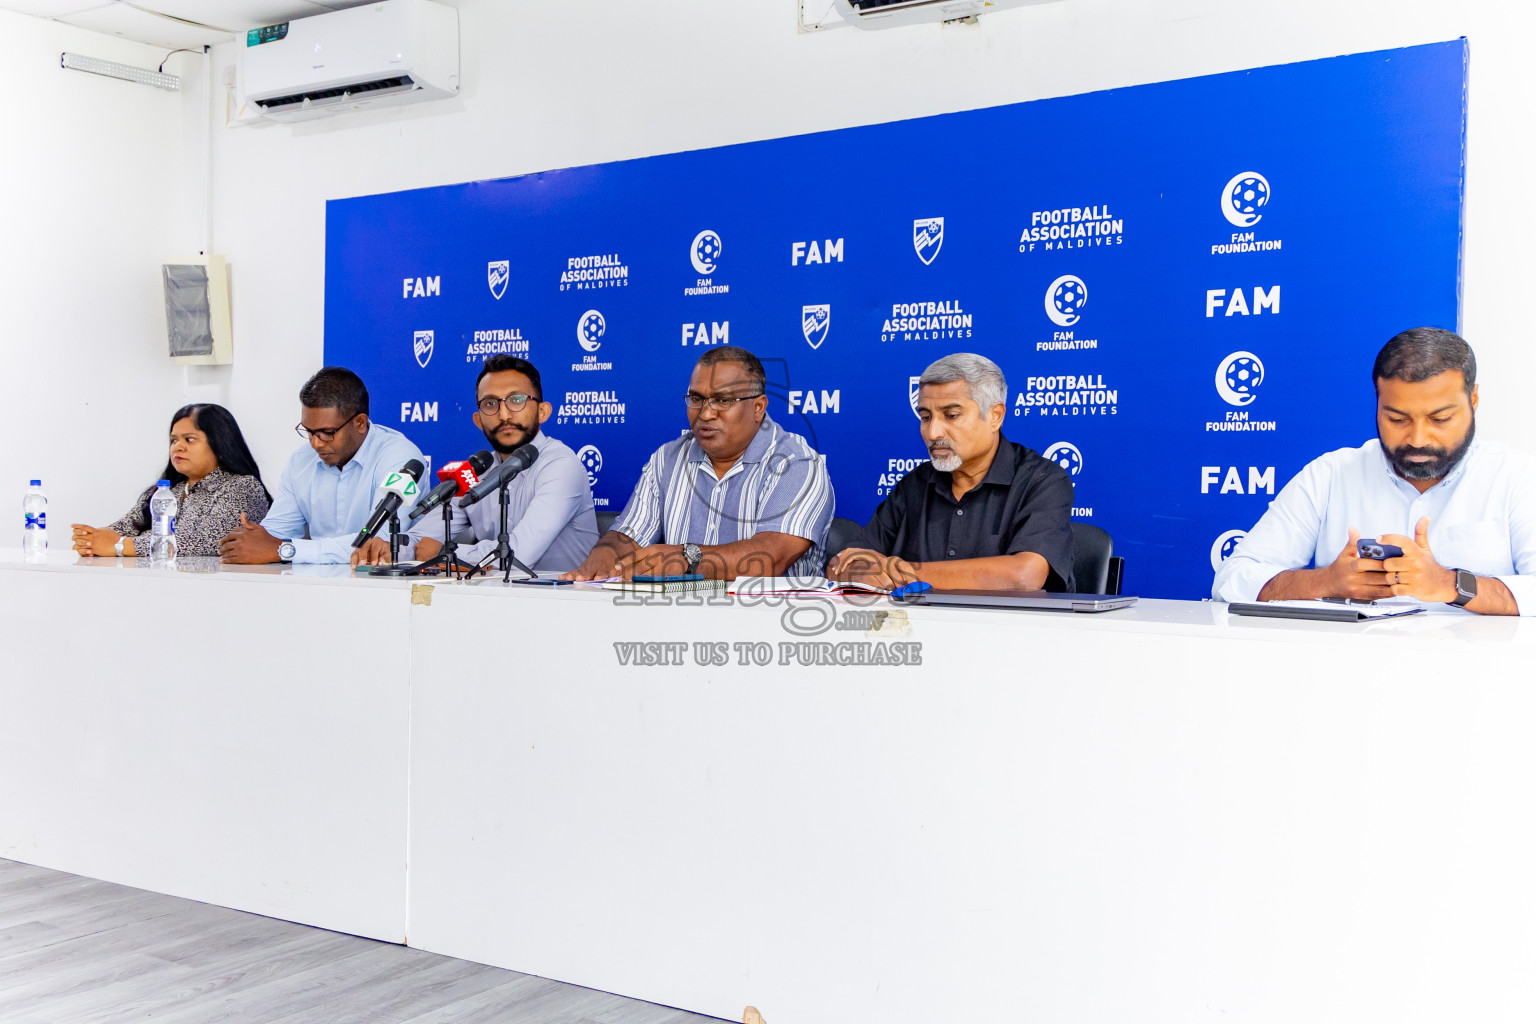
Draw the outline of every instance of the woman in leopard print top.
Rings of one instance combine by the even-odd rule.
[[[233,416],[220,405],[203,404],[184,407],[174,414],[170,434],[170,460],[161,478],[170,480],[178,503],[175,528],[178,555],[219,555],[219,541],[240,526],[242,513],[250,523],[258,522],[266,515],[271,499],[260,479],[259,471]],[[157,487],[152,485],[141,494],[132,509],[117,521],[102,529],[76,523],[73,527],[74,550],[81,555],[112,557],[121,538],[122,555],[148,555],[152,519],[148,504]]]

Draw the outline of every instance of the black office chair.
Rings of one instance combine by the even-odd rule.
[[[853,545],[862,531],[862,525],[855,521],[844,517],[834,517],[830,524],[825,553],[829,561],[836,555]]]
[[[620,512],[602,509],[595,509],[595,515],[597,526],[597,530],[600,537],[610,530],[619,516]]]
[[[1119,595],[1123,581],[1124,559],[1113,555],[1113,540],[1102,528],[1074,521],[1071,525],[1073,540],[1073,569],[1076,592],[1088,594]]]

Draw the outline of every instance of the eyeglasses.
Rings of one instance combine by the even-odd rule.
[[[296,425],[295,430],[300,437],[308,440],[312,437],[319,437],[322,443],[331,443],[339,432],[346,428],[350,424],[351,420],[333,428],[311,429],[306,427],[302,424]]]
[[[689,391],[685,396],[685,401],[689,409],[696,410],[702,410],[706,405],[713,409],[723,412],[730,409],[739,403],[760,397],[765,393],[759,392],[737,396],[705,396]]]
[[[504,404],[509,412],[514,413],[522,410],[530,399],[534,399],[534,396],[522,393],[514,393],[502,398],[488,396],[478,402],[478,410],[485,415],[496,414],[500,408]]]

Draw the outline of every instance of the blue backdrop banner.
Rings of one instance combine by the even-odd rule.
[[[485,446],[471,419],[479,363],[500,352],[534,361],[555,411],[543,429],[581,452],[599,508],[621,509],[649,452],[687,427],[683,396],[692,364],[706,347],[729,343],[755,351],[768,367],[772,416],[827,455],[839,514],[863,522],[898,479],[926,456],[914,411],[915,381],[928,362],[954,351],[978,351],[999,363],[1009,377],[1006,435],[1055,459],[1074,475],[1077,519],[1106,528],[1127,560],[1127,592],[1156,597],[1207,597],[1212,571],[1290,477],[1316,455],[1375,436],[1371,359],[1389,336],[1412,325],[1458,326],[1467,48],[1462,40],[553,172],[328,202],[324,354],[368,382],[375,419],[406,431],[439,465]]]

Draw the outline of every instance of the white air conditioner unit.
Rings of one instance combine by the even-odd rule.
[[[979,15],[1022,6],[1056,2],[1060,0],[833,0],[833,7],[844,21],[864,29],[881,29],[925,22],[942,22],[973,18]]]
[[[241,75],[244,109],[278,121],[298,121],[340,113],[456,96],[459,84],[458,11],[430,0],[386,0],[248,31],[242,55]]]

